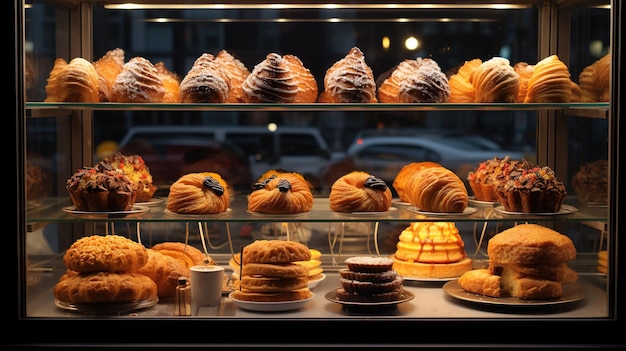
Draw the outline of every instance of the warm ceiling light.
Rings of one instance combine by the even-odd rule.
[[[331,9],[430,9],[497,9],[501,10],[529,8],[533,5],[525,4],[483,4],[479,3],[473,4],[457,4],[453,3],[447,4],[386,4],[382,3],[378,4],[354,4],[350,3],[344,4],[255,4],[217,4],[193,3],[183,4],[143,4],[131,3],[105,4],[103,8],[124,10],[137,9]]]

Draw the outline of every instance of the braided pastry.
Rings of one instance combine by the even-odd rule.
[[[468,192],[462,180],[452,171],[444,167],[428,167],[419,170],[408,180],[406,190],[411,204],[424,211],[432,212],[451,213],[462,213],[468,205]]]
[[[248,197],[248,211],[270,214],[291,214],[311,211],[313,204],[313,197],[312,192],[307,182],[301,176],[291,173],[278,173],[268,178],[255,184],[253,190]]]
[[[384,181],[366,172],[360,171],[353,171],[341,177],[332,185],[329,197],[330,206],[331,210],[339,212],[377,212],[388,211],[391,205],[391,191]]]
[[[225,180],[219,174],[212,172],[204,172],[200,173],[191,173],[184,175],[171,185],[166,208],[172,212],[186,214],[212,214],[221,213],[227,211],[230,203],[228,187]]]

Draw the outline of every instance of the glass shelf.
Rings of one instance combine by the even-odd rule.
[[[470,214],[431,216],[420,214],[409,210],[409,206],[402,206],[392,205],[392,210],[384,213],[367,214],[363,213],[354,214],[333,212],[329,207],[329,202],[327,198],[315,198],[313,208],[310,212],[292,215],[251,214],[246,210],[247,204],[244,197],[232,199],[228,213],[210,215],[188,215],[168,213],[165,209],[165,203],[155,206],[151,206],[148,212],[115,218],[74,215],[64,212],[63,208],[71,206],[70,200],[66,198],[48,198],[41,205],[29,207],[27,215],[29,223],[46,222],[184,222],[409,222],[432,221],[475,222],[518,222],[522,221],[545,222],[561,221],[582,222],[607,222],[607,207],[578,207],[573,199],[567,199],[565,203],[575,207],[577,211],[565,214],[551,215],[537,215],[527,214],[513,215],[501,214],[492,207],[476,207],[476,211]]]

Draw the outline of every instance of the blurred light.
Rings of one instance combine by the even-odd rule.
[[[409,50],[416,50],[419,46],[419,42],[416,37],[410,36],[405,41],[405,47]]]
[[[277,129],[277,124],[275,123],[268,123],[267,127],[270,132],[275,132]]]
[[[589,46],[589,50],[592,55],[596,57],[599,57],[603,55],[603,45],[602,41],[598,40],[595,40],[590,42]]]
[[[390,38],[388,36],[384,36],[382,39],[382,46],[384,50],[389,49],[390,45]]]

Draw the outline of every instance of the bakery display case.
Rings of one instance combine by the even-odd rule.
[[[366,345],[510,345],[514,344],[624,346],[623,336],[605,332],[623,324],[618,297],[623,289],[618,279],[619,237],[619,118],[621,103],[622,2],[605,0],[415,1],[379,2],[237,1],[228,3],[163,1],[31,0],[15,2],[15,80],[9,88],[16,91],[17,258],[17,308],[12,317],[21,329],[36,330],[61,326],[65,332],[10,338],[13,346],[92,344],[190,348],[223,345],[236,348],[292,345],[343,346]],[[60,282],[91,274],[84,257],[73,262],[67,255],[75,252],[77,243],[95,235],[120,238],[113,253],[147,261],[123,250],[138,246],[167,253],[171,248],[157,245],[183,245],[184,264],[209,263],[225,267],[224,293],[218,306],[191,308],[191,316],[178,313],[174,282],[170,294],[159,291],[129,302],[103,299],[93,304],[74,299],[89,284],[82,280],[61,300]],[[560,247],[559,261],[542,261],[558,279],[558,294],[549,298],[496,297],[467,291],[457,279],[467,270],[508,269],[512,262],[497,262],[487,244],[499,232],[536,225],[566,237],[576,249]],[[259,240],[296,242],[312,252],[293,260],[315,270],[316,279],[306,282],[307,297],[281,303],[238,300],[231,293],[244,285],[243,250]],[[472,187],[470,175],[490,161],[503,159],[526,160],[534,181],[558,178],[561,196],[555,209],[528,210],[509,207],[502,197],[484,202]],[[141,156],[116,161],[120,168],[133,162],[132,176],[150,180],[149,196],[119,208],[85,209],[72,188],[118,153]],[[402,274],[401,294],[392,299],[366,303],[341,297],[347,259],[364,256],[395,260],[394,270]],[[449,173],[433,173],[432,183],[456,176],[466,200],[461,209],[443,210],[447,197],[433,200],[435,210],[420,199],[405,200],[395,179],[404,166],[419,161],[433,161]],[[445,248],[446,264],[466,265],[452,275],[411,276],[413,258],[398,259],[420,243],[417,233],[427,227],[455,237],[454,249]],[[335,184],[356,170],[377,177],[361,181],[361,185],[388,192],[384,209],[338,209]],[[180,178],[209,171],[197,180],[221,200],[220,210],[203,214],[188,210],[195,200],[174,198]],[[306,208],[287,212],[254,209],[270,204],[270,198],[253,198],[270,186],[305,200]],[[289,188],[270,182],[269,171],[290,173]],[[320,340],[286,338],[299,330],[319,330]],[[377,338],[381,331],[414,329],[421,332]],[[545,90],[557,84],[534,73],[560,77],[561,90]],[[475,334],[450,341],[450,332],[466,329]],[[514,328],[533,330],[523,341],[509,332]],[[488,81],[493,74],[484,67],[499,66],[497,86]],[[140,269],[123,264],[105,276]],[[340,329],[360,329],[359,337],[343,337]],[[421,68],[398,84],[401,71]],[[449,183],[439,183],[430,191],[442,191]],[[81,73],[65,73],[75,64]],[[145,80],[135,78],[137,72],[150,76]],[[464,257],[452,260],[453,251]]]

